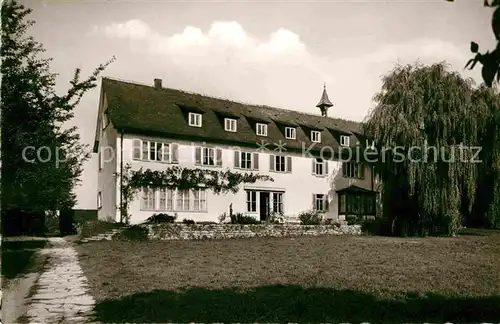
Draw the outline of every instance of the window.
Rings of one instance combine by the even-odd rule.
[[[290,139],[296,139],[296,129],[292,127],[285,127],[285,138]]]
[[[366,142],[366,147],[371,150],[374,150],[375,148],[375,144],[374,140],[371,140],[371,141],[367,139]]]
[[[340,142],[341,146],[349,146],[349,137],[350,136],[342,135],[340,137]]]
[[[245,169],[251,169],[252,167],[252,154],[248,152],[240,152],[240,168]]]
[[[98,192],[97,199],[97,208],[100,209],[102,208],[102,196],[101,192]]]
[[[362,164],[361,163],[351,162],[344,162],[342,166],[343,173],[343,177],[350,178],[363,179],[364,177],[364,169]]]
[[[133,159],[136,160],[154,161],[161,162],[173,163],[177,163],[177,156],[178,144],[173,144],[151,141],[135,139],[133,143]]]
[[[246,191],[246,198],[247,212],[256,212],[257,210],[257,204],[256,200],[257,196],[257,192],[255,191]]]
[[[275,171],[280,172],[285,172],[285,156],[275,156]]]
[[[159,210],[164,211],[173,211],[173,190],[171,189],[166,188],[163,188],[159,189],[160,193],[159,206]]]
[[[218,148],[206,147],[195,147],[195,165],[212,166],[222,166],[222,149]]]
[[[316,194],[314,195],[313,196],[313,206],[315,210],[320,211],[327,211],[327,206],[326,195],[322,194]]]
[[[212,148],[203,148],[202,152],[203,152],[202,160],[202,164],[205,165],[211,166],[215,165],[215,150]]]
[[[267,126],[266,124],[258,123],[256,125],[256,134],[260,136],[267,136]]]
[[[189,201],[189,190],[178,190],[177,193],[177,201],[176,210],[179,211],[189,211],[190,206]]]
[[[192,112],[188,113],[188,122],[189,126],[200,127],[202,126],[202,115],[198,113],[190,113]]]
[[[376,215],[376,197],[375,193],[349,193],[345,192],[343,193],[339,193],[339,215]]]
[[[292,172],[292,157],[290,156],[276,155],[270,155],[270,171],[281,172]]]
[[[276,193],[276,192],[272,194],[273,203],[272,204],[272,211],[278,213],[282,214],[284,213],[283,204],[283,193]]]
[[[192,207],[193,205],[192,211],[198,212],[202,211],[206,211],[206,193],[205,189],[194,189],[193,191],[192,189],[193,197],[193,202]]]
[[[313,167],[312,172],[314,175],[323,176],[328,175],[328,161],[324,160],[320,158],[313,158]]]
[[[142,190],[142,204],[141,209],[146,210],[155,210],[156,205],[155,202],[155,192],[152,188],[148,187],[144,187]]]
[[[317,143],[321,142],[321,135],[320,131],[311,131],[311,141],[313,142],[317,142]]]
[[[234,119],[229,118],[225,118],[225,130],[228,131],[232,132],[236,132],[237,128],[237,121]]]

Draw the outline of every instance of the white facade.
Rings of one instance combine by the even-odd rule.
[[[181,193],[176,192],[161,194],[158,190],[152,195],[145,195],[140,189],[129,204],[130,224],[136,224],[142,222],[155,213],[177,214],[177,220],[190,219],[196,222],[203,221],[218,222],[219,214],[229,213],[230,203],[234,213],[244,213],[259,219],[267,212],[280,208],[285,216],[297,217],[299,213],[310,210],[314,207],[325,208],[324,214],[326,218],[338,219],[337,195],[335,191],[355,183],[370,181],[370,169],[364,169],[364,180],[347,179],[342,176],[342,163],[337,161],[324,161],[323,170],[329,174],[319,175],[314,174],[313,157],[294,153],[268,151],[258,152],[254,148],[244,149],[233,146],[199,143],[117,133],[109,123],[101,134],[99,145],[99,154],[103,157],[99,172],[99,192],[101,204],[98,208],[98,218],[102,220],[120,221],[120,169],[128,163],[132,164],[132,170],[144,169],[163,170],[173,165],[190,168],[204,168],[218,170],[230,170],[234,172],[252,172],[272,177],[274,182],[262,181],[252,184],[242,184],[236,194],[216,194],[208,190],[195,193],[191,192],[180,200]],[[176,152],[170,151],[170,155],[164,154],[167,162],[157,161],[142,161],[142,156],[138,156],[142,149],[137,149],[134,157],[134,144],[137,145],[138,140],[169,144]],[[258,170],[247,170],[235,166],[235,151],[250,152],[252,157],[258,158]],[[209,147],[214,149],[212,157],[221,162],[214,162],[214,166],[196,165],[197,156],[196,147]],[[272,155],[283,155],[285,163],[284,172],[272,170],[270,159]],[[324,201],[316,203],[314,195],[324,195]],[[252,160],[251,169],[256,165]],[[246,194],[251,190],[256,194]],[[291,170],[288,166],[291,160]]]

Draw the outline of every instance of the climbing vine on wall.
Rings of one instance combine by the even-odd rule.
[[[184,190],[201,187],[212,190],[215,194],[236,193],[240,189],[240,184],[247,183],[254,183],[257,181],[274,181],[274,179],[266,175],[261,175],[249,172],[244,173],[234,172],[227,170],[215,170],[194,168],[194,169],[176,166],[170,167],[162,171],[146,169],[146,170],[141,169],[134,171],[131,170],[131,164],[124,165],[122,176],[122,184],[121,188],[122,200],[120,207],[122,222],[128,222],[130,216],[128,212],[129,203],[140,188],[145,187],[159,187]]]

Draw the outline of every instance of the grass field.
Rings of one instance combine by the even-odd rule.
[[[37,271],[36,264],[36,260],[33,258],[36,251],[45,247],[47,243],[45,240],[24,240],[22,241],[3,241],[2,244],[1,263],[2,275],[2,288],[5,289],[10,285],[11,280],[19,276],[23,275],[23,273],[30,271]]]
[[[213,241],[155,241],[132,243],[114,241],[84,244],[78,247],[82,265],[97,303],[96,308],[98,320],[105,322],[355,322],[385,323],[392,322],[497,322],[500,316],[500,231],[476,231],[454,238],[408,238],[329,236],[288,239],[267,238]]]

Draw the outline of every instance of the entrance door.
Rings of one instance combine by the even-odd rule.
[[[270,193],[268,192],[260,192],[260,200],[259,209],[260,217],[260,221],[264,221],[268,218],[269,214],[270,206]]]

